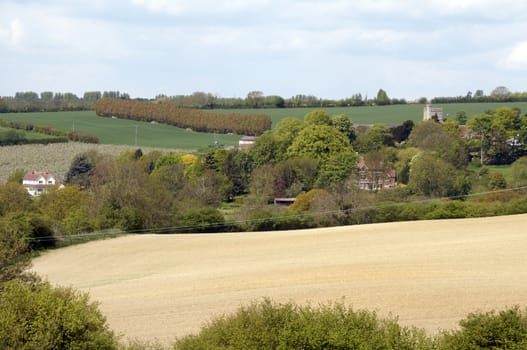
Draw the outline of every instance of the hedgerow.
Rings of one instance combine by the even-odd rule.
[[[0,126],[19,130],[28,131],[53,136],[53,138],[34,138],[32,139],[20,138],[15,142],[0,144],[1,145],[31,144],[40,144],[57,143],[68,142],[68,140],[76,142],[91,143],[99,143],[99,140],[97,136],[89,134],[85,134],[77,132],[68,132],[56,129],[49,126],[35,125],[29,123],[17,121],[0,120]]]

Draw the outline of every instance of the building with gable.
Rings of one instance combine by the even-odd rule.
[[[24,176],[22,184],[26,189],[30,195],[34,196],[38,196],[44,192],[48,186],[60,185],[55,176],[46,171],[30,171]]]
[[[376,191],[389,189],[393,189],[397,187],[396,170],[392,168],[387,168],[382,165],[384,164],[377,164],[377,166],[368,165],[362,158],[357,165],[359,172],[358,186],[362,190]]]

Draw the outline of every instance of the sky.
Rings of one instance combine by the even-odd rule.
[[[286,98],[299,94],[312,95],[322,98],[341,99],[360,93],[373,98],[382,87],[390,98],[416,99],[422,97],[457,96],[481,90],[488,95],[496,86],[505,86],[513,92],[527,92],[527,1],[513,0],[164,0],[0,0],[0,96],[12,96],[18,91],[36,91],[72,92],[80,96],[86,91],[118,91],[130,93],[131,97],[152,98],[159,94],[171,96],[203,91],[223,97],[246,97],[249,91],[261,91],[266,95],[279,95]]]

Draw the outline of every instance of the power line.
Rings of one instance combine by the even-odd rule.
[[[346,214],[363,211],[383,209],[400,206],[405,206],[415,204],[421,204],[451,200],[456,200],[496,193],[509,192],[523,190],[527,190],[527,186],[523,186],[507,189],[497,190],[457,196],[452,196],[436,198],[430,198],[406,202],[390,203],[379,205],[324,211],[314,211],[277,216],[271,216],[267,218],[240,220],[201,224],[158,227],[130,230],[115,229],[103,231],[80,233],[65,236],[65,241],[79,240],[86,238],[100,236],[122,235],[152,233],[192,233],[192,230],[203,229],[208,229],[225,227],[230,225],[258,223],[270,221],[275,221],[294,218],[302,218],[306,216],[318,217],[322,216],[338,214]],[[32,237],[26,238],[30,241],[52,241],[58,238],[54,236],[46,236],[44,237]]]

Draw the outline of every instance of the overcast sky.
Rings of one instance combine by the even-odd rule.
[[[11,96],[17,91],[36,91],[74,92],[80,96],[86,91],[120,90],[134,97],[153,97],[159,94],[173,95],[204,91],[227,97],[245,97],[249,91],[258,90],[268,95],[292,96],[298,94],[309,94],[324,98],[344,98],[360,92],[371,97],[382,87],[390,97],[413,99],[421,97],[456,96],[480,89],[489,94],[494,87],[503,85],[514,91],[527,91],[527,1],[516,0],[197,0],[0,0],[0,95]]]

